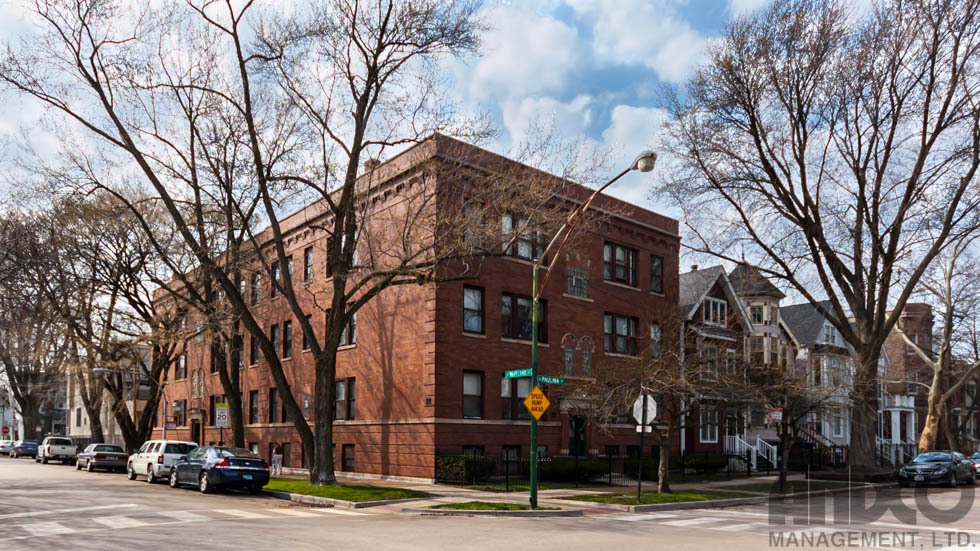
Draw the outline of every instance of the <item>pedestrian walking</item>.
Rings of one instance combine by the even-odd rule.
[[[275,444],[273,448],[271,471],[271,475],[282,475],[282,464],[283,460],[282,449],[279,444]]]

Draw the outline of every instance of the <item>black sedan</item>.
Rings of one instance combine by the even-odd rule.
[[[944,484],[954,488],[961,480],[971,485],[976,484],[976,474],[973,460],[966,458],[962,453],[946,450],[922,452],[909,463],[898,470],[897,476],[900,485],[904,487],[914,484]]]
[[[37,443],[33,441],[26,441],[20,440],[15,443],[10,452],[10,457],[14,458],[23,457],[36,457],[37,453]]]
[[[973,461],[975,469],[976,472],[980,472],[980,452],[977,452],[970,456],[971,461]]]
[[[253,452],[242,448],[219,446],[202,446],[193,450],[174,465],[170,470],[169,479],[170,486],[174,488],[184,484],[195,484],[202,493],[209,493],[220,487],[235,487],[245,489],[256,495],[269,482],[269,468],[267,463]]]
[[[100,443],[88,445],[83,452],[79,453],[77,457],[76,470],[80,470],[84,467],[89,473],[97,469],[114,470],[122,472],[126,469],[128,456],[120,446]]]

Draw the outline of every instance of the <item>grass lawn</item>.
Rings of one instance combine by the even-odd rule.
[[[272,478],[264,489],[356,502],[428,497],[432,494],[424,492],[399,488],[364,485],[337,485],[311,486],[308,481],[282,478]]]
[[[849,486],[858,487],[864,486],[864,483],[849,483],[845,481],[805,480],[788,480],[782,492],[777,487],[777,483],[764,482],[752,484],[727,485],[726,489],[741,491],[747,491],[765,493],[795,493],[830,489],[845,488]]]
[[[469,489],[482,491],[501,492],[507,492],[507,486],[503,483],[493,483],[491,484],[482,484],[465,486]],[[539,489],[544,490],[576,488],[575,482],[539,482]],[[512,481],[509,486],[509,491],[516,492],[530,491],[530,487],[528,482],[523,480]],[[579,488],[586,489],[600,487],[608,487],[608,485],[600,484],[583,484],[578,485]]]
[[[654,504],[712,500],[749,497],[753,495],[741,492],[710,490],[689,490],[687,491],[677,491],[667,494],[661,494],[654,492],[642,492],[640,504]],[[611,503],[629,505],[637,505],[636,493],[628,494],[587,495],[564,498],[573,500],[603,503]]]
[[[472,510],[528,510],[530,505],[525,504],[509,503],[473,501],[458,503],[449,503],[431,506],[432,509]]]
[[[669,475],[669,481],[672,483],[681,483],[707,481],[714,481],[736,479],[748,477],[744,471],[727,473],[722,471],[711,475],[703,474],[688,473],[682,476],[679,472],[671,472]],[[754,475],[758,476],[758,472]]]

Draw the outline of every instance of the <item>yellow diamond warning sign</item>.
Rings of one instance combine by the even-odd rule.
[[[537,385],[535,387],[523,402],[535,420],[539,420],[551,403]]]

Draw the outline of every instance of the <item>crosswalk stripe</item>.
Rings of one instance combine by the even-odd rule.
[[[193,522],[209,520],[208,517],[187,511],[158,511],[157,514],[171,518],[177,521],[186,522]]]
[[[313,511],[331,514],[349,515],[356,516],[363,516],[368,514],[366,513],[358,512],[341,509],[333,508],[314,508]]]
[[[677,516],[676,514],[668,513],[653,513],[649,514],[623,515],[607,517],[613,520],[632,522],[665,518],[673,518]]]
[[[215,510],[216,513],[221,513],[242,518],[272,518],[267,515],[248,510]]]
[[[315,517],[320,515],[303,510],[288,508],[282,508],[280,509],[266,509],[269,511],[289,515],[300,517]]]
[[[138,504],[128,503],[126,504],[119,504],[95,506],[37,511],[33,511],[14,513],[0,514],[0,519],[19,518],[46,515],[63,513],[82,512],[99,510],[117,508],[127,508],[138,507]]]
[[[77,530],[62,525],[57,522],[51,521],[19,525],[21,528],[36,536],[43,536],[75,533]]]
[[[699,517],[697,518],[685,519],[663,522],[662,525],[677,526],[681,526],[679,527],[711,523],[725,520],[724,518],[712,517]]]
[[[98,518],[91,518],[92,521],[110,528],[127,528],[145,526],[149,523],[133,518],[121,515],[116,516],[110,516]]]

